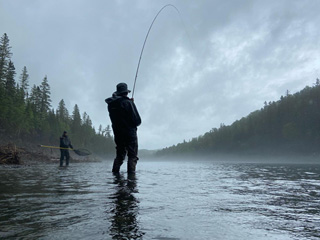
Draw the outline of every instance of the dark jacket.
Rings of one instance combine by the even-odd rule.
[[[114,94],[113,96],[105,100],[108,105],[108,109],[110,118],[112,123],[112,127],[115,135],[121,134],[122,135],[136,135],[137,126],[141,125],[141,119],[136,107],[132,100],[125,96],[118,96]]]
[[[64,136],[60,137],[60,147],[63,148],[73,148],[73,147],[70,140],[67,136]]]

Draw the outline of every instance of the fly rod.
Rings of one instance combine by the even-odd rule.
[[[134,94],[136,83],[137,78],[140,64],[142,56],[147,39],[151,29],[155,21],[160,13],[167,7],[173,7],[178,13],[180,16],[180,13],[178,9],[173,5],[171,4],[167,4],[159,10],[159,11],[154,18],[149,28],[144,41],[142,49],[140,55],[136,72],[135,77],[134,84],[132,92],[132,99],[134,96]]]

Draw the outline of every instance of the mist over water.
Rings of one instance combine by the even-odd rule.
[[[320,166],[315,164],[282,164],[249,163],[201,161],[151,161],[141,160],[138,164],[138,169],[136,175],[128,175],[125,171],[125,163],[119,175],[113,175],[110,171],[112,162],[86,163],[75,163],[67,168],[60,168],[53,164],[13,168],[6,166],[0,166],[0,239],[9,239],[23,238],[32,239],[200,239],[316,239],[320,237],[320,182]]]

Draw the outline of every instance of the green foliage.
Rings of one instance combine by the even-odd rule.
[[[28,74],[26,66],[25,65],[20,76],[20,87],[23,93],[23,97],[25,98],[28,94],[29,80],[29,74]]]
[[[45,117],[46,113],[50,110],[51,104],[50,94],[51,94],[50,90],[50,86],[47,79],[47,76],[45,76],[40,86],[40,111],[42,115],[42,117]]]
[[[3,138],[8,137],[11,139],[27,141],[36,144],[47,144],[58,145],[60,137],[64,131],[68,131],[75,148],[87,148],[94,153],[99,154],[109,154],[114,152],[114,147],[113,138],[110,133],[110,127],[107,125],[108,134],[96,133],[91,120],[88,114],[84,111],[82,119],[78,105],[75,105],[71,117],[63,99],[59,103],[57,110],[51,109],[51,97],[50,86],[46,75],[39,86],[33,85],[29,96],[28,91],[29,81],[28,83],[29,75],[25,66],[20,76],[20,86],[16,84],[15,77],[16,74],[14,65],[10,58],[12,56],[8,37],[5,33],[0,42],[0,134]]]
[[[63,99],[61,99],[58,105],[58,107],[56,111],[56,114],[58,118],[61,122],[68,123],[69,119],[69,113],[65,105],[65,103]]]
[[[15,70],[15,68],[13,62],[12,63],[10,59],[8,66],[8,68],[5,75],[5,87],[7,95],[8,96],[12,98],[14,97],[16,88],[16,83],[14,78],[16,73]]]
[[[4,85],[7,71],[10,59],[11,59],[12,54],[11,52],[11,48],[9,44],[9,39],[6,33],[4,33],[0,40],[0,84]]]
[[[39,86],[33,85],[33,87],[32,87],[29,101],[31,104],[33,110],[36,115],[39,115],[41,107],[41,91]]]
[[[280,101],[265,103],[262,109],[251,113],[246,117],[236,121],[230,126],[221,125],[219,129],[215,128],[203,135],[186,142],[158,151],[158,156],[189,154],[203,154],[232,153],[236,154],[241,153],[249,154],[254,153],[279,154],[283,153],[300,154],[320,154],[320,86],[318,78],[313,87],[306,87],[301,91],[292,95],[287,90],[286,97],[281,96]]]

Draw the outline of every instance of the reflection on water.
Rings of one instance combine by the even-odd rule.
[[[138,213],[138,201],[134,195],[134,193],[138,193],[137,186],[137,179],[135,174],[128,174],[128,178],[126,180],[123,175],[118,173],[114,175],[115,192],[109,196],[114,206],[111,211],[111,219],[110,234],[112,237],[112,239],[141,239],[144,234],[139,228],[137,219]]]
[[[238,186],[232,190],[234,195],[243,195],[250,196],[254,199],[255,205],[250,204],[244,205],[237,210],[246,212],[253,211],[273,220],[264,223],[257,227],[290,232],[294,235],[299,236],[320,238],[320,181],[320,171],[319,166],[315,165],[253,165],[247,165],[243,164],[235,167],[240,174],[238,178]]]
[[[203,240],[236,240],[240,239],[253,240],[307,240],[320,238],[320,165],[261,164],[205,162],[195,160],[191,162],[164,162],[142,161],[136,175],[128,175],[124,173],[114,175],[110,172],[112,162],[72,164],[69,168],[60,168],[54,165],[43,165],[15,168],[0,165],[0,239],[93,239],[102,240],[114,239]]]

